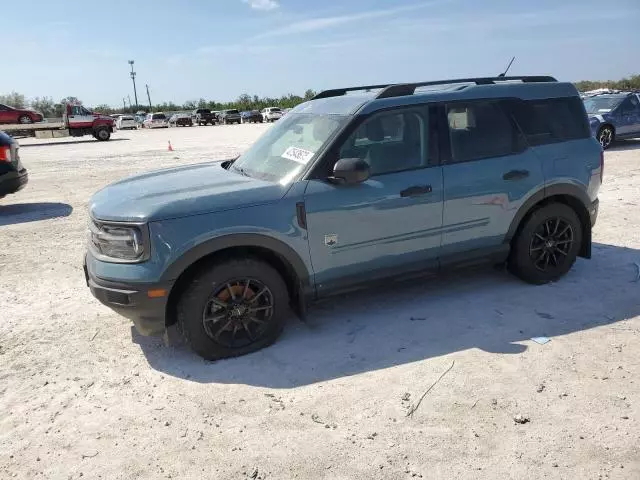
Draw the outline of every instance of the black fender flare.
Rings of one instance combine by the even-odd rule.
[[[584,212],[577,212],[581,219],[583,224],[583,246],[580,255],[586,258],[591,258],[591,223],[589,220],[589,209],[592,203],[586,192],[582,189],[575,185],[567,183],[560,183],[547,186],[535,193],[525,201],[523,205],[519,208],[511,223],[503,243],[509,244],[516,234],[522,221],[532,210],[536,205],[551,197],[557,196],[561,195],[571,197],[577,201],[583,208]]]
[[[308,295],[310,288],[310,273],[302,259],[294,249],[282,241],[266,235],[253,233],[241,233],[219,236],[203,242],[190,249],[168,267],[162,276],[161,281],[174,281],[192,265],[207,256],[228,248],[237,247],[256,247],[265,249],[276,255],[283,261],[288,264],[296,275],[303,293]]]

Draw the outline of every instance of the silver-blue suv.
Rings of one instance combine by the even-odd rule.
[[[246,354],[271,344],[280,335],[290,308],[302,316],[309,301],[356,288],[454,266],[485,262],[506,264],[513,274],[534,285],[556,280],[569,271],[578,256],[591,257],[591,234],[598,210],[597,196],[603,173],[602,147],[591,135],[584,107],[574,86],[548,77],[499,77],[357,87],[325,91],[292,110],[241,156],[230,161],[185,166],[147,173],[115,183],[97,193],[90,202],[90,236],[85,271],[88,287],[101,302],[133,320],[141,334],[158,334],[175,322],[197,354],[210,359]]]

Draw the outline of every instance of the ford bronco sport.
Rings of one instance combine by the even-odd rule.
[[[556,280],[569,271],[578,256],[591,257],[591,233],[598,211],[597,195],[603,175],[603,149],[591,135],[585,109],[574,86],[548,77],[500,77],[358,87],[325,91],[291,111],[236,160],[179,167],[144,174],[115,183],[96,193],[90,203],[90,241],[84,269],[89,288],[101,302],[133,320],[141,334],[157,334],[176,322],[194,351],[211,360],[251,352],[273,343],[282,330],[290,307],[302,316],[309,301],[393,277],[403,278],[452,266],[484,262],[503,263],[519,278],[536,285]]]

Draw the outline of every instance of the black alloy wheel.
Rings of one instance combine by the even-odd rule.
[[[572,225],[565,220],[559,217],[549,218],[539,225],[531,239],[529,250],[530,257],[535,267],[542,271],[547,271],[548,268],[559,268],[567,259],[572,248],[574,240],[574,234]]]
[[[209,338],[223,347],[235,349],[245,347],[263,335],[274,313],[274,298],[269,288],[260,281],[252,278],[238,278],[216,288],[205,305],[202,316],[203,327]]]

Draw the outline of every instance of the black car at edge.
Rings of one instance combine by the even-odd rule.
[[[21,165],[19,154],[19,145],[13,138],[1,131],[0,132],[0,198],[10,194],[15,193],[26,186],[28,179],[27,170]]]

